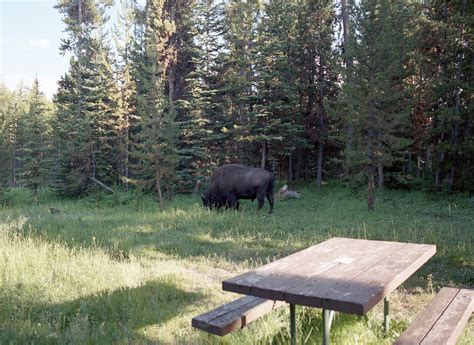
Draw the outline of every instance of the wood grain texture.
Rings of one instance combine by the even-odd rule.
[[[456,339],[459,337],[468,321],[473,311],[474,301],[474,295],[472,290],[461,289],[444,312],[437,321],[435,325],[431,328],[430,332],[426,335],[421,343],[422,345],[441,344],[453,345],[456,343]]]
[[[312,281],[307,281],[303,284],[294,287],[287,292],[285,300],[291,303],[319,307],[326,307],[326,302],[327,296],[337,295],[341,299],[348,297],[355,290],[363,290],[369,287],[364,282],[355,280],[355,278],[361,275],[370,267],[377,264],[390,254],[399,250],[406,244],[394,242],[382,242],[377,246],[367,246],[365,240],[354,244],[345,254],[341,253],[336,260],[340,263],[332,269],[319,275]],[[342,311],[341,307],[333,306],[332,310],[337,310]],[[357,310],[350,310],[347,312],[357,313]],[[345,291],[347,287],[351,291]]]
[[[344,283],[336,286],[329,292],[324,294],[324,298],[323,307],[349,313],[363,315],[405,281],[436,253],[436,248],[434,245],[412,244],[405,244],[397,251],[390,253],[388,251],[386,257],[370,267],[368,267],[363,273]]]
[[[459,289],[447,288],[443,288],[418,316],[413,321],[408,328],[397,340],[394,344],[402,345],[403,344],[408,345],[408,344],[412,345],[419,344],[423,339],[427,333],[433,326],[460,290]]]
[[[468,320],[474,309],[474,290],[451,288],[443,288],[419,315],[415,319],[404,333],[396,340],[395,345],[436,345],[455,344],[457,339],[462,332]]]
[[[242,328],[273,310],[274,310],[286,304],[284,302],[267,300],[251,296],[246,296],[219,307],[209,312],[197,316],[192,319],[192,326],[202,330],[216,335],[223,336],[236,330]]]
[[[432,245],[339,238],[333,238],[324,242],[223,282],[223,290],[231,291],[274,300],[281,300],[289,303],[315,307],[322,307],[333,310],[362,315],[379,302],[408,278],[430,258],[436,253],[436,247]]]
[[[299,265],[301,270],[309,265],[313,264],[315,258],[327,255],[339,248],[348,247],[357,240],[342,238],[333,238],[326,241],[295,253],[256,269],[227,280],[222,282],[223,290],[244,294],[251,294],[250,289],[259,286],[263,290],[270,290],[273,288],[277,288],[287,280],[288,274],[294,271]],[[328,268],[335,264],[331,262]]]

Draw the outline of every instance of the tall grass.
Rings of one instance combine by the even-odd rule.
[[[367,212],[363,194],[336,186],[331,186],[319,194],[310,187],[301,187],[302,199],[276,203],[275,214],[257,213],[252,202],[242,202],[242,211],[213,212],[203,209],[193,197],[179,196],[162,211],[151,198],[126,195],[107,196],[101,195],[74,201],[57,200],[50,194],[41,195],[38,204],[30,203],[27,190],[16,190],[11,193],[9,205],[0,209],[0,343],[164,343],[214,343],[243,344],[288,342],[288,310],[275,312],[245,329],[222,338],[205,334],[190,327],[190,318],[238,296],[221,291],[220,282],[225,279],[334,236],[437,244],[437,254],[392,296],[392,328],[388,335],[383,334],[381,325],[382,311],[379,305],[363,319],[349,315],[337,314],[331,335],[336,344],[390,344],[441,286],[474,286],[473,254],[474,205],[464,196],[454,196],[442,198],[424,193],[387,191],[378,195],[376,212]],[[298,312],[299,337],[302,343],[319,343],[321,338],[321,312],[315,309],[299,307]],[[472,321],[460,343],[472,343],[473,327]]]

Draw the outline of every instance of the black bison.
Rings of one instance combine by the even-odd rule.
[[[251,167],[239,164],[230,164],[219,167],[211,176],[209,188],[202,194],[202,200],[205,207],[220,209],[221,207],[239,209],[239,199],[245,199],[258,200],[258,211],[263,207],[265,197],[267,197],[270,207],[270,214],[273,210],[274,200],[273,192],[274,188],[274,179],[273,174],[263,169]]]

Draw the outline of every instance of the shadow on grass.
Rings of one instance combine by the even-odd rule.
[[[204,212],[192,215],[194,208],[181,210],[187,219],[180,219],[180,215],[171,216],[161,213],[146,213],[141,217],[134,214],[130,216],[122,213],[101,215],[92,213],[78,214],[63,214],[29,219],[21,236],[39,237],[53,243],[61,242],[72,248],[100,248],[105,250],[113,260],[125,261],[132,255],[140,255],[143,249],[150,249],[161,253],[186,259],[197,257],[217,256],[238,263],[249,260],[281,257],[303,248],[300,240],[288,244],[288,236],[281,230],[276,233],[268,233],[268,229],[258,223],[264,223],[269,216],[265,213],[256,213],[253,209],[239,212],[227,211],[222,213]],[[314,237],[315,241],[327,239],[327,234],[318,234],[318,238]]]
[[[393,340],[406,326],[396,320],[391,320],[389,332],[384,334],[382,320],[373,320],[370,315],[360,316],[336,312],[332,324],[330,332],[330,341],[333,343],[356,343],[360,342],[369,343],[380,343],[381,339],[385,339],[387,344],[392,343]],[[298,330],[299,341],[296,343],[307,344],[320,344],[323,338],[323,321],[321,309],[309,308],[301,308],[300,306]],[[358,335],[366,333],[369,328],[373,334],[377,336],[375,342],[370,342],[369,339],[357,339]],[[289,332],[283,332],[278,335],[277,343],[290,343]],[[354,336],[353,340],[350,336]]]
[[[321,344],[323,336],[323,321],[321,309],[297,306],[297,344]],[[332,323],[330,335],[332,342],[334,342],[334,336],[342,329],[350,328],[367,327],[366,322],[366,317],[362,317],[343,313],[335,313],[335,315]],[[273,344],[289,344],[291,339],[289,329],[283,329],[273,340]],[[289,316],[288,318],[288,324],[289,326]]]
[[[0,319],[0,343],[65,343],[69,342],[78,343],[90,343],[105,344],[121,342],[147,341],[138,331],[143,327],[155,324],[161,324],[183,313],[198,300],[204,298],[201,294],[187,292],[168,282],[152,281],[135,288],[124,288],[109,292],[105,291],[95,295],[82,297],[72,301],[56,304],[41,301],[40,291],[33,291],[37,296],[31,296],[32,292],[30,288],[30,300],[22,305],[19,297],[22,293],[17,286],[7,290],[1,295],[0,305],[7,308],[4,320]]]

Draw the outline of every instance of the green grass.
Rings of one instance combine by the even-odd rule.
[[[375,212],[367,212],[364,194],[337,186],[330,186],[319,194],[311,187],[301,187],[302,199],[276,203],[274,215],[255,212],[256,204],[244,201],[240,212],[211,212],[202,208],[198,199],[188,196],[179,196],[163,211],[150,198],[121,195],[114,197],[102,195],[75,201],[56,200],[51,194],[42,193],[38,204],[32,204],[26,190],[11,191],[9,205],[0,209],[0,344],[47,343],[139,344],[150,343],[187,343],[263,344],[288,342],[288,310],[284,308],[263,318],[245,329],[222,338],[209,335],[190,327],[191,317],[238,297],[221,290],[221,281],[228,278],[334,236],[437,244],[437,255],[391,296],[392,326],[388,335],[382,334],[382,306],[376,306],[365,319],[337,313],[331,334],[335,344],[389,344],[398,336],[441,286],[474,287],[474,203],[465,196],[442,197],[417,192],[387,191],[378,195]],[[319,344],[321,340],[321,313],[317,309],[298,307],[300,343]],[[472,320],[458,343],[463,344],[473,343],[474,328]],[[51,215],[50,208],[55,208],[60,211]]]

